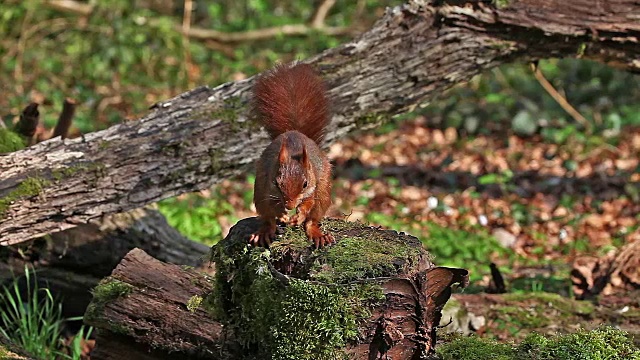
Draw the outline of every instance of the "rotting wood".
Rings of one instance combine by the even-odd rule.
[[[108,334],[97,339],[97,360],[114,358],[107,349],[130,348],[154,350],[153,358],[164,359],[170,354],[176,358],[203,359],[282,358],[282,354],[295,354],[298,359],[332,359],[342,353],[353,359],[372,359],[388,357],[395,359],[418,359],[433,353],[441,310],[451,294],[451,287],[455,282],[464,286],[468,283],[467,270],[436,267],[418,239],[405,234],[336,220],[326,220],[323,225],[337,237],[337,243],[327,249],[314,251],[302,230],[287,228],[268,251],[247,248],[246,238],[260,225],[255,217],[241,221],[232,228],[229,235],[211,250],[216,269],[215,279],[192,270],[162,263],[137,249],[130,252],[107,279],[103,280],[95,291],[96,295],[85,316],[87,323],[98,328],[98,334]]]
[[[603,1],[513,0],[498,8],[485,1],[414,1],[388,10],[372,29],[350,42],[308,59],[326,79],[335,112],[326,142],[330,142],[352,131],[375,127],[388,118],[431,100],[455,84],[469,80],[473,76],[503,63],[555,57],[579,57],[597,60],[628,71],[640,72],[640,47],[638,41],[640,30],[640,3],[632,0]],[[53,139],[24,150],[0,157],[0,244],[9,245],[81,224],[105,214],[121,212],[182,193],[201,189],[244,171],[266,145],[268,137],[247,118],[246,105],[253,78],[212,88],[201,87],[155,105],[150,113],[137,121],[125,123],[72,140]],[[60,174],[66,174],[64,181],[58,180]],[[26,183],[31,186],[26,190],[20,186]]]

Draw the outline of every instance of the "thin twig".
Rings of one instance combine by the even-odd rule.
[[[314,28],[310,26],[302,24],[296,24],[292,25],[286,25],[242,32],[223,32],[210,29],[194,28],[190,28],[186,35],[193,39],[206,40],[213,40],[224,43],[228,43],[263,40],[272,38],[281,35],[293,36],[300,35],[309,35],[310,33],[319,32],[329,35],[342,35],[354,33],[354,29],[350,27],[326,27]],[[182,32],[181,27],[176,30]]]
[[[64,102],[62,111],[61,112],[57,123],[53,133],[53,137],[61,136],[63,139],[68,137],[68,133],[71,126],[73,117],[75,112],[76,105],[76,101],[70,98],[66,98]]]
[[[315,28],[319,28],[324,27],[324,23],[327,16],[330,10],[336,2],[335,0],[323,0],[316,10],[311,20],[310,25]]]
[[[183,17],[182,28],[182,35],[184,58],[184,64],[183,69],[185,76],[187,80],[187,87],[192,88],[194,82],[191,75],[191,69],[192,65],[191,58],[189,37],[188,35],[191,25],[191,19],[193,7],[193,3],[192,0],[185,0],[184,3]]]
[[[532,64],[531,67],[534,73],[534,76],[551,97],[566,111],[569,115],[573,117],[575,121],[579,123],[590,133],[591,127],[589,121],[572,106],[563,95],[558,92],[553,86],[545,77],[542,73],[538,66]]]

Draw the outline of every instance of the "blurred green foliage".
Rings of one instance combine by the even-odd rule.
[[[199,85],[214,85],[252,75],[271,66],[278,60],[288,61],[307,57],[345,41],[347,36],[326,36],[319,32],[306,36],[277,36],[270,40],[224,44],[209,40],[186,40],[180,31],[183,19],[183,1],[173,0],[156,1],[100,0],[80,3],[93,5],[91,15],[83,16],[72,11],[57,10],[38,1],[14,1],[0,1],[0,84],[3,96],[0,100],[0,113],[6,121],[16,116],[30,100],[37,99],[53,106],[41,108],[46,125],[53,126],[64,97],[74,97],[79,104],[74,123],[81,132],[88,132],[143,115],[150,105]],[[316,7],[312,2],[275,0],[215,1],[194,0],[191,26],[227,32],[239,32],[281,25],[307,23]],[[380,15],[386,5],[394,1],[340,1],[332,8],[324,23],[328,26],[348,26],[356,17],[359,25],[366,27]]]
[[[455,229],[450,229],[428,221],[418,221],[399,215],[387,215],[376,212],[371,212],[365,215],[365,219],[373,225],[381,225],[387,228],[408,233],[421,239],[426,249],[435,257],[434,262],[440,266],[460,267],[469,270],[471,282],[478,281],[491,272],[487,264],[493,259],[500,259],[511,263],[517,260],[517,256],[512,250],[504,248],[494,237],[487,233],[486,229],[479,227],[473,232]]]
[[[174,227],[179,231],[190,239],[210,245],[214,244],[223,239],[223,230],[219,220],[220,217],[225,216],[235,223],[239,219],[234,216],[235,209],[219,195],[215,195],[209,198],[196,194],[192,194],[182,197],[172,198],[164,200],[158,203],[159,209],[166,218],[170,225]]]
[[[586,141],[593,141],[580,125],[548,94],[534,77],[533,72],[527,64],[510,64],[495,68],[481,76],[477,76],[467,83],[456,86],[427,107],[419,111],[432,123],[444,127],[456,127],[469,134],[509,129],[518,134],[527,136],[539,132],[545,140],[556,143],[564,143],[571,138]],[[539,67],[543,74],[574,108],[588,120],[594,135],[614,138],[618,136],[623,126],[640,126],[640,77],[595,62],[575,59],[552,59],[539,62]]]
[[[79,100],[74,125],[84,133],[143,115],[151,104],[203,84],[214,85],[250,76],[271,66],[276,62],[305,58],[348,40],[349,36],[328,36],[319,32],[306,36],[279,36],[266,40],[226,44],[209,40],[187,39],[179,32],[183,19],[183,0],[98,0],[80,3],[93,6],[91,14],[86,16],[70,11],[56,9],[41,2],[9,0],[0,2],[0,85],[4,96],[0,98],[0,114],[6,122],[12,119],[32,100],[43,100],[42,113],[46,124],[52,127],[65,96]],[[560,143],[577,139],[581,141],[612,141],[626,125],[640,126],[640,78],[593,62],[566,59],[540,61],[540,68],[547,78],[592,125],[594,134],[587,134],[540,85],[527,64],[512,64],[499,67],[445,92],[439,100],[415,112],[426,116],[432,124],[446,127],[453,126],[468,134],[492,130],[542,135],[545,140]],[[227,32],[240,32],[282,25],[308,23],[320,1],[311,2],[278,0],[210,1],[194,0],[191,26]],[[215,242],[223,235],[219,217],[229,218],[236,211],[224,195],[214,190],[210,196],[192,195],[162,201],[159,206],[172,224],[189,237],[209,243]],[[474,266],[499,248],[489,235],[451,232],[431,225],[424,225],[432,233],[429,247],[441,260],[446,259],[456,266]],[[353,26],[363,31],[383,14],[385,7],[400,4],[401,0],[338,1],[326,17],[326,26]],[[401,229],[406,222],[399,216],[370,213],[367,221]],[[512,174],[483,176],[482,182],[504,184]],[[389,122],[377,130],[382,131],[395,127],[395,122]],[[250,204],[251,192],[244,196]]]

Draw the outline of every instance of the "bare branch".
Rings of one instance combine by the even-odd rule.
[[[310,25],[314,28],[320,28],[324,26],[324,22],[330,10],[334,5],[336,1],[334,0],[323,0],[316,10],[311,20]]]
[[[66,98],[64,102],[62,111],[61,112],[57,123],[53,133],[53,137],[61,136],[63,139],[68,137],[68,133],[70,128],[75,111],[76,101],[70,98]]]
[[[223,32],[215,30],[192,27],[185,34],[191,38],[205,40],[213,40],[226,43],[263,40],[273,38],[280,35],[293,36],[303,36],[318,32],[328,35],[343,35],[352,34],[356,31],[350,27],[320,27],[316,28],[308,25],[300,24],[293,24],[247,31],[245,32]],[[182,27],[176,27],[177,31],[183,32]]]
[[[537,80],[545,90],[562,108],[588,131],[590,131],[591,126],[588,120],[572,106],[564,96],[558,92],[555,88],[546,78],[538,66],[532,65],[532,69]]]
[[[50,0],[46,1],[46,5],[60,11],[70,12],[79,15],[84,16],[88,16],[92,14],[94,8],[93,4],[81,3],[77,1],[69,0]]]

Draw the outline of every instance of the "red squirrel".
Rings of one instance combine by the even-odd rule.
[[[329,118],[328,102],[324,83],[309,65],[299,63],[286,65],[278,65],[258,78],[253,89],[253,114],[266,129],[272,139],[256,164],[256,177],[254,191],[254,201],[261,223],[260,229],[249,237],[249,244],[267,247],[275,240],[276,222],[280,221],[292,225],[302,225],[309,239],[319,248],[334,242],[334,237],[320,229],[319,222],[324,216],[331,203],[331,166],[327,157],[318,145],[322,141]],[[289,219],[288,213],[295,208],[297,213]]]

